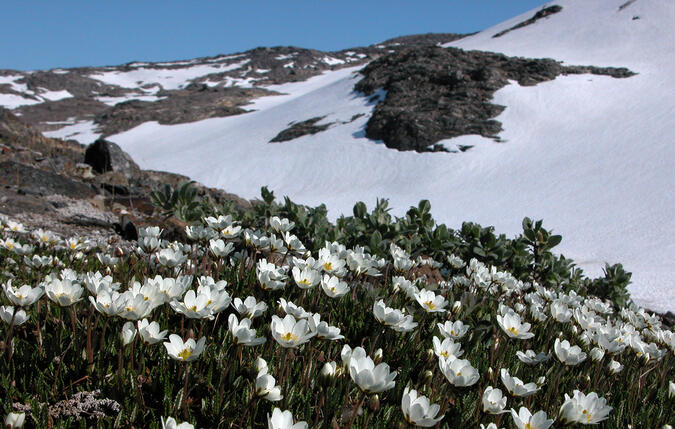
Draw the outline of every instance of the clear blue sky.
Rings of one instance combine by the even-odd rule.
[[[292,45],[323,50],[336,50],[370,44],[401,35],[432,32],[471,32],[483,29],[546,3],[541,0],[428,0],[409,1],[389,0],[244,0],[234,1],[117,0],[1,0],[0,5],[0,69],[28,70],[61,67],[115,65],[133,61],[155,61],[185,59],[242,51],[259,46]]]

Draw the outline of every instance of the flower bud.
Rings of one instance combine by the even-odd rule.
[[[539,386],[541,386],[545,384],[546,380],[545,376],[542,376],[537,379],[536,384]]]
[[[675,397],[675,383],[672,381],[670,381],[669,384],[669,390],[668,395],[671,399]]]
[[[590,343],[590,337],[584,332],[578,336],[579,340],[586,346],[588,346]]]
[[[335,377],[337,372],[337,366],[336,362],[328,362],[326,363],[325,363],[320,372],[321,377],[329,379]]]
[[[264,358],[258,357],[257,357],[254,364],[255,369],[258,374],[262,371],[267,372],[268,370],[268,365]]]
[[[576,325],[573,325],[571,329],[573,334],[576,335],[577,335],[579,331]]]
[[[430,348],[426,350],[426,354],[427,360],[433,360],[435,357],[435,353],[433,349]]]
[[[519,313],[521,313],[527,308],[521,303],[516,303],[514,306],[515,311]]]
[[[380,363],[382,360],[383,356],[383,352],[382,348],[377,348],[379,349],[376,349],[373,356],[373,360],[376,365]]]
[[[375,394],[370,397],[368,405],[371,410],[374,411],[378,411],[380,407],[380,402],[379,395]]]
[[[664,429],[673,429],[673,427],[671,426],[672,425],[666,424],[661,428]]]
[[[491,380],[494,376],[494,371],[492,367],[489,367],[488,370],[488,376]]]
[[[137,332],[136,327],[132,322],[126,322],[123,326],[122,330],[120,333],[120,338],[122,342],[123,346],[125,346],[129,344],[133,341],[135,337]]]
[[[598,347],[594,347],[590,352],[590,356],[592,360],[597,362],[601,360],[604,356],[605,355],[605,351],[601,348]]]
[[[452,309],[452,313],[456,314],[460,312],[462,308],[462,305],[460,301],[455,301],[453,304]]]
[[[426,370],[424,374],[424,380],[425,384],[430,384],[433,379],[434,374],[433,371],[429,370]]]

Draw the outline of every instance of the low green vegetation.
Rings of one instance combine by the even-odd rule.
[[[159,227],[141,228],[139,240],[128,245],[91,241],[83,237],[59,237],[46,230],[28,230],[10,219],[2,219],[0,323],[0,413],[24,414],[26,427],[96,427],[301,428],[492,427],[545,428],[573,424],[600,424],[607,428],[658,427],[672,423],[674,337],[658,318],[631,303],[626,289],[631,277],[620,265],[607,266],[603,277],[589,280],[571,260],[552,251],[563,239],[544,228],[542,222],[524,218],[522,235],[512,238],[470,222],[455,230],[434,222],[429,201],[422,201],[400,218],[390,215],[387,200],[380,200],[370,212],[364,203],[356,203],[352,214],[330,223],[325,206],[310,208],[289,201],[277,202],[273,193],[263,187],[262,200],[245,212],[200,198],[189,183],[155,192],[152,197],[159,213],[186,221],[186,242],[166,242]]]

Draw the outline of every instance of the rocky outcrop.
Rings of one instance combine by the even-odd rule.
[[[533,17],[517,24],[492,36],[493,38],[497,38],[502,36],[514,30],[533,24],[537,21],[544,18],[556,13],[560,12],[562,10],[562,6],[557,5],[553,5],[544,8],[535,13]]]
[[[172,231],[177,230],[175,225],[156,215],[149,197],[150,192],[167,184],[174,187],[183,182],[190,181],[187,177],[170,173],[141,170],[128,155],[115,144],[104,140],[99,140],[87,148],[74,142],[47,138],[7,110],[0,109],[0,177],[0,213],[8,215],[35,228],[45,228],[69,236],[75,234],[108,238],[117,233],[124,239],[134,239],[138,227],[151,224],[164,225]],[[209,198],[217,204],[232,202],[238,207],[244,209],[250,208],[250,202],[224,191],[195,184],[199,196]]]
[[[409,47],[419,47],[450,42],[463,36],[458,34],[437,34],[429,33],[395,38],[370,46],[327,52],[290,46],[262,47],[239,53],[179,61],[155,63],[134,62],[118,66],[100,67],[86,67],[29,72],[0,70],[0,75],[14,82],[0,84],[0,94],[11,94],[24,97],[29,104],[12,109],[26,122],[40,131],[54,131],[65,126],[93,121],[92,130],[104,137],[122,132],[148,121],[156,121],[162,124],[176,124],[245,113],[247,105],[255,98],[276,93],[263,89],[262,85],[267,85],[303,81],[324,71],[361,65],[387,54]],[[196,76],[176,84],[166,83],[178,75]]]
[[[289,128],[283,130],[272,139],[270,141],[271,143],[278,142],[283,142],[292,140],[305,135],[312,135],[327,129],[331,124],[316,125],[316,123],[325,118],[325,116],[321,117],[316,117],[303,121],[289,124]]]
[[[138,177],[140,169],[133,159],[116,144],[112,142],[103,139],[99,139],[86,148],[84,162],[92,166],[93,170],[98,173],[115,172],[121,173],[128,179],[132,179]]]
[[[553,59],[532,59],[507,56],[495,53],[429,46],[423,48],[407,49],[383,57],[369,64],[360,72],[364,77],[355,86],[355,90],[370,96],[380,89],[386,91],[386,97],[378,103],[366,126],[366,137],[376,140],[382,140],[388,147],[400,150],[430,151],[442,149],[434,145],[441,140],[464,135],[476,134],[498,140],[498,134],[502,129],[501,124],[494,119],[505,107],[492,103],[493,94],[512,80],[527,86],[554,79],[557,75],[587,73],[607,75],[619,78],[628,77],[635,74],[626,68],[602,68],[590,66],[564,66]]]

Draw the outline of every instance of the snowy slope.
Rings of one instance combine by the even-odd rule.
[[[127,150],[142,167],[176,172],[249,198],[257,196],[262,184],[299,202],[313,205],[325,202],[335,218],[340,212],[350,213],[355,201],[362,200],[372,206],[377,197],[388,197],[398,216],[422,198],[430,199],[435,219],[456,228],[466,219],[497,227],[498,231],[516,235],[523,217],[544,218],[544,225],[565,237],[557,250],[576,260],[590,274],[600,274],[604,262],[621,262],[633,275],[632,296],[638,303],[656,310],[675,310],[675,197],[675,147],[672,135],[675,119],[673,38],[670,27],[675,20],[675,3],[670,0],[638,0],[619,12],[620,0],[558,2],[563,11],[495,39],[491,35],[533,16],[536,10],[452,44],[459,47],[504,52],[511,55],[554,58],[570,64],[627,67],[639,74],[626,80],[594,75],[566,76],[528,88],[512,84],[495,93],[495,102],[508,107],[497,119],[503,124],[502,145],[476,135],[447,140],[445,145],[476,145],[469,151],[461,154],[396,152],[364,137],[363,128],[374,105],[351,90],[358,79],[354,68],[329,72],[308,81],[271,88],[289,95],[260,98],[251,106],[257,111],[242,115],[171,126],[148,123],[111,138]],[[327,131],[283,143],[266,143],[291,122],[325,115],[324,123],[335,123]],[[358,112],[367,115],[345,124]]]

